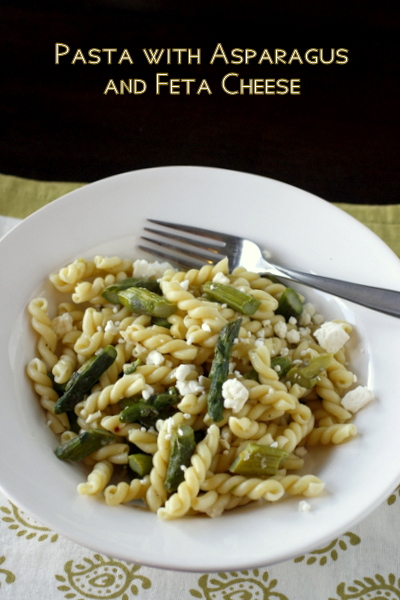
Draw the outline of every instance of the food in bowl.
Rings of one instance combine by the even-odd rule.
[[[342,320],[326,321],[300,294],[276,280],[238,268],[230,272],[227,259],[189,271],[178,271],[167,263],[99,256],[92,260],[78,259],[49,276],[55,291],[63,297],[52,315],[47,298],[37,297],[28,304],[32,326],[38,335],[37,354],[26,368],[46,415],[48,425],[61,439],[54,453],[59,460],[84,463],[88,469],[87,479],[77,486],[80,495],[102,495],[110,507],[139,500],[164,520],[191,515],[219,516],[225,511],[260,500],[275,502],[288,494],[308,498],[322,494],[325,485],[316,474],[304,472],[305,457],[310,448],[321,445],[345,443],[358,434],[352,415],[374,398],[371,391],[359,385],[347,362],[346,347],[352,335],[352,325]],[[308,510],[307,501],[301,502],[301,509]]]

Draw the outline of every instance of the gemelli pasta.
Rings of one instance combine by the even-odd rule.
[[[372,392],[356,384],[356,378],[347,364],[346,345],[352,334],[352,325],[340,320],[326,322],[301,295],[279,282],[239,268],[230,273],[227,260],[195,270],[179,271],[164,263],[98,256],[91,261],[80,258],[50,276],[50,282],[63,298],[52,315],[47,298],[34,298],[28,306],[32,327],[37,337],[36,354],[26,368],[51,430],[60,438],[55,454],[58,459],[85,464],[88,474],[76,490],[83,495],[101,495],[110,507],[138,500],[164,520],[191,515],[221,516],[222,512],[257,501],[275,502],[287,495],[313,497],[322,494],[325,483],[305,469],[308,448],[343,443],[357,435],[357,428],[351,421],[353,414],[373,398]]]

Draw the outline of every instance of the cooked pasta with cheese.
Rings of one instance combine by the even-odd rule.
[[[321,328],[324,320],[310,303],[292,289],[276,281],[239,268],[230,273],[227,259],[198,270],[178,271],[169,264],[96,255],[92,260],[78,259],[48,277],[62,300],[51,314],[49,298],[34,298],[28,305],[32,327],[37,337],[36,353],[26,369],[44,412],[48,425],[60,439],[54,454],[61,460],[81,462],[87,470],[86,479],[78,485],[78,494],[102,496],[109,506],[139,501],[165,521],[189,515],[220,516],[223,512],[257,501],[275,502],[286,495],[317,496],[323,492],[324,482],[307,470],[307,451],[317,452],[318,445],[343,444],[358,434],[351,420],[357,407],[350,412],[342,402],[347,393],[357,388],[362,399],[364,390],[347,364],[346,348],[353,326],[338,319]]]

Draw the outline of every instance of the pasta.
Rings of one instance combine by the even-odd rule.
[[[302,309],[295,316],[282,313],[281,306],[288,287],[240,267],[229,273],[228,260],[185,272],[173,269],[171,265],[96,255],[92,260],[78,259],[48,277],[61,301],[51,315],[50,298],[34,298],[27,305],[36,339],[36,354],[26,368],[49,426],[60,439],[60,449],[92,434],[110,436],[79,459],[88,470],[86,480],[78,485],[78,494],[102,496],[109,507],[139,501],[165,521],[189,515],[220,516],[226,511],[258,501],[276,502],[286,495],[313,497],[322,494],[325,483],[307,470],[307,451],[321,446],[345,443],[357,435],[357,426],[351,422],[353,414],[341,404],[346,393],[355,387],[357,379],[347,363],[345,342],[332,353],[321,335],[314,336],[323,321],[313,306],[297,294]],[[103,292],[136,277],[143,277],[147,271],[147,279],[159,284],[158,296],[172,308],[162,321],[123,300],[123,294],[113,301]],[[111,349],[113,357],[70,407],[59,411],[57,407],[86,366]],[[221,340],[230,327],[236,327],[218,394],[220,418],[213,416],[210,399],[215,389]],[[255,303],[252,311],[242,311],[235,303],[220,301],[204,291],[209,282],[212,288],[221,284]],[[240,461],[252,460],[251,450],[281,457],[272,472],[261,463],[256,474],[239,470]],[[176,448],[185,443],[191,444],[188,456],[176,460]],[[350,337],[353,326],[342,321],[332,321],[332,329],[341,328]]]

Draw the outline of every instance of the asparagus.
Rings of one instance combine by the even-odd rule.
[[[137,360],[131,363],[128,363],[123,366],[123,372],[125,375],[129,374],[133,374],[136,370],[139,365],[143,362],[138,358]]]
[[[110,367],[117,357],[117,350],[111,345],[107,345],[96,355],[92,357],[81,366],[71,377],[66,386],[64,394],[58,399],[53,408],[54,413],[58,414],[63,413],[74,408],[77,403],[81,401],[94,385],[105,371]]]
[[[108,286],[102,291],[101,295],[109,302],[113,304],[120,304],[120,300],[117,294],[121,291],[132,287],[145,288],[155,293],[160,294],[161,290],[159,284],[156,280],[139,278],[126,278],[117,283]]]
[[[120,414],[119,418],[121,422],[126,423],[130,423],[138,421],[144,418],[149,417],[155,419],[158,417],[159,413],[154,407],[142,400],[137,401],[137,402],[125,407]]]
[[[168,318],[163,318],[153,317],[152,320],[152,324],[170,329],[172,325],[167,319]]]
[[[91,430],[84,431],[75,437],[58,446],[54,452],[57,457],[61,460],[70,460],[76,462],[83,459],[102,447],[116,440],[116,436],[108,431],[99,429],[89,429]]]
[[[300,297],[294,289],[287,287],[282,294],[279,300],[278,306],[274,313],[284,316],[285,320],[288,321],[291,316],[297,318],[302,314],[303,310],[303,304]]]
[[[209,415],[212,420],[217,423],[223,419],[223,405],[222,386],[228,377],[229,369],[229,364],[233,346],[235,340],[238,336],[242,320],[240,319],[230,322],[222,328],[217,340],[209,377],[211,381],[207,402]]]
[[[286,375],[290,369],[292,365],[292,363],[290,359],[286,356],[276,356],[271,359],[271,367],[276,370],[280,377],[282,377]]]
[[[120,416],[120,421],[125,423],[138,421],[147,425],[154,424],[156,420],[165,416],[165,410],[179,401],[179,397],[176,388],[171,386],[168,391],[152,395],[146,402],[141,396],[137,396],[131,399],[126,399],[119,402],[122,409]]]
[[[203,286],[203,291],[210,300],[214,300],[227,305],[231,308],[245,315],[252,315],[256,312],[260,305],[260,301],[254,297],[230,286],[224,284],[208,281]]]
[[[51,380],[53,389],[56,391],[59,396],[59,397],[63,395],[65,393],[66,383],[57,383],[54,376],[50,370],[47,374],[50,379]]]
[[[150,473],[153,467],[152,456],[147,454],[142,453],[133,454],[129,455],[128,460],[128,464],[131,469],[138,477],[142,478],[146,475]]]
[[[230,472],[241,475],[260,477],[270,476],[276,474],[282,462],[288,455],[284,450],[266,445],[254,443],[247,443],[245,448],[238,456],[229,468]]]
[[[171,493],[176,491],[179,485],[184,479],[184,471],[190,464],[190,460],[195,450],[196,446],[195,438],[193,429],[188,425],[181,425],[176,432],[172,433],[170,456],[164,485],[167,492]]]
[[[288,372],[286,376],[287,380],[293,384],[297,384],[307,389],[310,389],[316,385],[320,373],[328,367],[333,357],[333,354],[321,354],[310,359],[308,363],[303,363],[300,365],[293,366]]]
[[[118,293],[119,302],[131,310],[136,313],[149,315],[155,317],[165,318],[176,312],[177,306],[163,297],[149,290],[142,288],[131,287]]]

